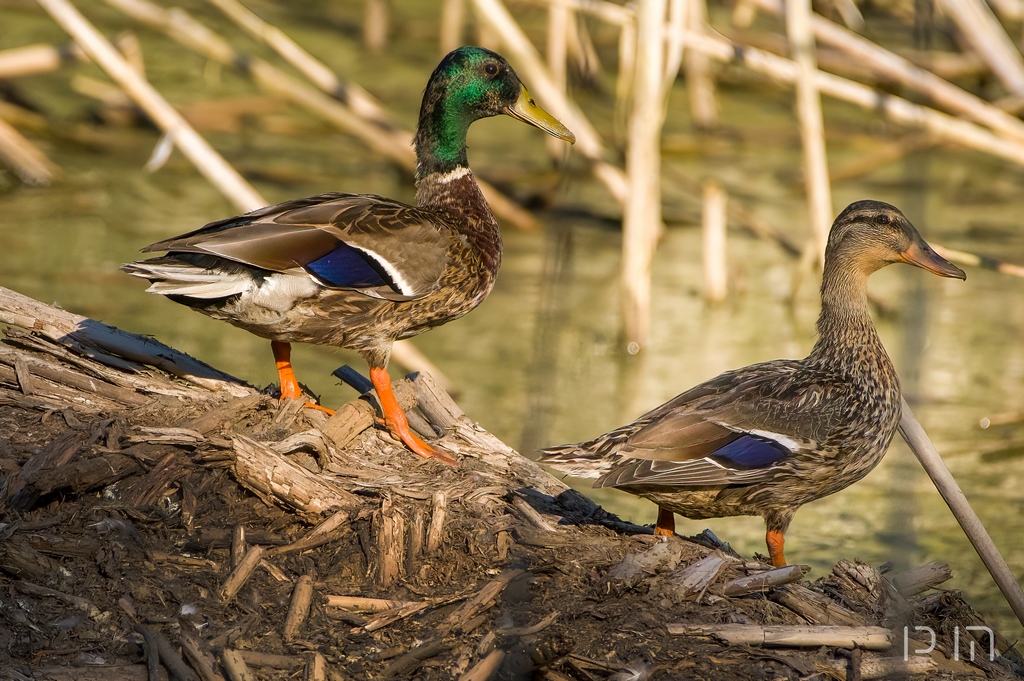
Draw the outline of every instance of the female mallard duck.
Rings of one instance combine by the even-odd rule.
[[[124,265],[124,271],[152,282],[148,290],[271,340],[284,398],[303,394],[290,364],[290,342],[303,342],[344,347],[358,351],[368,363],[388,429],[417,454],[451,463],[455,460],[431,447],[411,432],[405,415],[394,396],[386,367],[394,340],[411,337],[464,315],[478,305],[491,291],[499,267],[502,247],[498,226],[469,168],[466,153],[466,132],[474,120],[505,113],[561,139],[574,143],[571,131],[537,106],[507,61],[496,53],[477,47],[462,47],[448,54],[431,75],[423,97],[415,141],[417,160],[415,208],[380,196],[331,193],[289,201],[209,224],[196,231],[150,245],[142,251],[167,251],[166,256]]]
[[[882,459],[900,420],[900,389],[897,375],[872,324],[867,307],[867,280],[870,274],[893,262],[907,262],[944,277],[967,278],[963,271],[935,254],[899,209],[878,201],[857,201],[846,208],[833,223],[826,246],[817,342],[804,360],[775,360],[727,372],[682,394],[631,423],[585,443],[560,446],[545,450],[541,461],[571,475],[599,478],[594,486],[619,488],[646,498],[660,506],[656,534],[672,535],[675,513],[695,519],[740,515],[761,515],[767,523],[766,543],[773,565],[784,566],[784,533],[799,506],[843,489],[865,476]]]

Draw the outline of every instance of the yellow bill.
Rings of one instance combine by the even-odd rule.
[[[574,134],[560,122],[540,107],[536,103],[526,88],[522,86],[521,93],[515,104],[506,108],[505,113],[512,117],[532,125],[559,139],[574,144],[576,139]]]

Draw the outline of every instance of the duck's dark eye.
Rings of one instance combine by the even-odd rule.
[[[489,75],[495,75],[498,71],[498,66],[492,63],[487,63],[484,68],[485,72]]]
[[[885,225],[891,223],[891,218],[887,215],[882,215],[876,216],[876,223]]]

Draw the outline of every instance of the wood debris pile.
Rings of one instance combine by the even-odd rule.
[[[774,570],[758,560],[742,560],[711,534],[662,542],[645,529],[617,520],[469,421],[445,392],[423,373],[395,386],[415,425],[460,458],[458,469],[419,459],[377,427],[370,395],[344,405],[332,417],[258,392],[172,350],[0,289],[0,322],[8,325],[0,359],[0,665],[12,679],[287,679],[548,679],[552,681],[612,679],[877,678],[892,674],[926,674],[928,678],[1015,678],[1020,660],[997,635],[994,644],[1003,656],[988,661],[989,636],[975,629],[974,662],[969,661],[965,626],[985,626],[958,593],[934,590],[951,575],[947,566],[932,565],[890,577],[863,563],[840,561],[829,576],[808,584],[804,565]],[[914,625],[937,632],[932,653],[913,655],[931,643]],[[903,657],[903,626],[912,633],[909,659]]]

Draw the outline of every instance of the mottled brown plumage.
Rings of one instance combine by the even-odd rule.
[[[500,265],[502,245],[498,225],[467,165],[465,140],[470,123],[481,118],[505,113],[571,142],[572,134],[535,104],[506,60],[489,50],[465,47],[451,52],[434,71],[425,91],[415,143],[418,158],[416,207],[378,196],[333,193],[293,200],[209,224],[196,231],[148,246],[144,251],[167,251],[166,256],[125,265],[126,272],[152,281],[149,290],[273,341],[284,396],[297,397],[302,393],[290,367],[289,342],[303,342],[355,349],[367,360],[391,430],[419,454],[453,461],[414,436],[391,393],[386,367],[394,340],[410,337],[466,314],[488,296]]]
[[[766,519],[768,547],[775,564],[784,564],[782,536],[800,505],[837,492],[865,476],[882,458],[896,430],[900,415],[900,388],[897,374],[870,320],[866,296],[868,275],[888,264],[901,261],[917,265],[942,276],[966,278],[963,272],[934,253],[897,208],[878,201],[855,201],[834,222],[826,248],[818,338],[809,356],[801,360],[776,360],[729,371],[682,394],[631,423],[585,443],[545,449],[543,462],[572,475],[599,478],[594,487],[615,487],[649,499],[660,506],[659,533],[670,534],[671,511],[693,519],[758,514]]]

